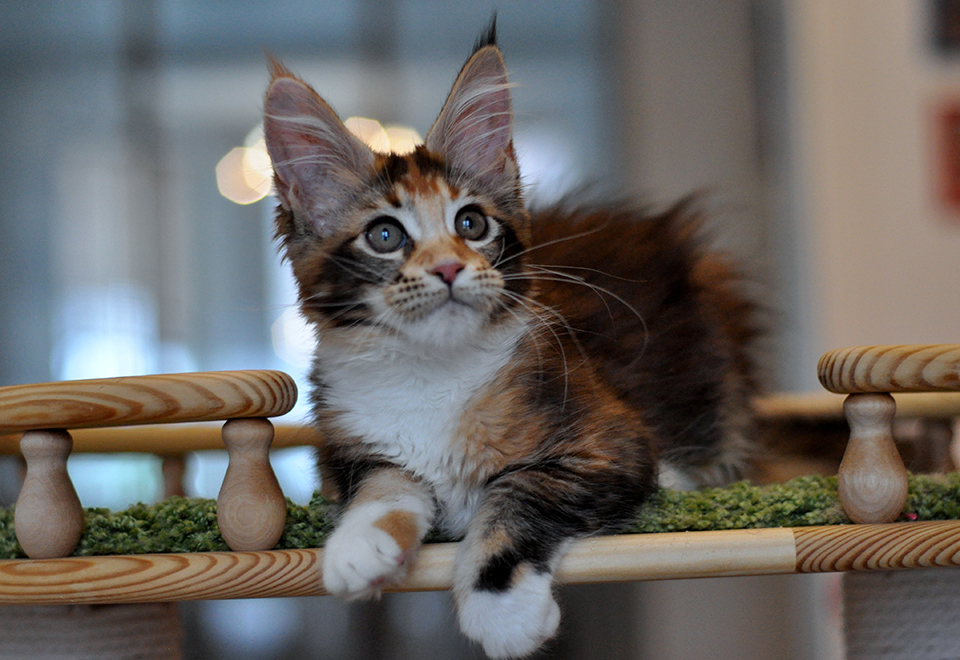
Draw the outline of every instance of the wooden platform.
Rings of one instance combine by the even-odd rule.
[[[558,570],[558,582],[567,584],[711,577],[960,566],[960,521],[927,522],[609,536],[582,540],[573,545]],[[255,552],[231,552],[62,558],[43,560],[0,560],[0,604],[95,604],[324,595],[320,572],[322,549]],[[393,589],[400,592],[450,589],[457,543],[425,545],[406,582]]]

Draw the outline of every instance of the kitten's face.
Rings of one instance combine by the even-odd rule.
[[[408,156],[382,156],[375,158],[374,174],[351,198],[358,201],[339,212],[341,229],[327,240],[315,239],[305,258],[291,257],[301,285],[303,308],[310,318],[325,328],[353,328],[361,333],[373,326],[430,346],[457,346],[502,322],[521,317],[528,279],[523,276],[522,245],[516,227],[526,225],[526,215],[513,208],[501,208],[491,196],[462,180],[459,186],[449,179],[442,162],[423,148]]]
[[[368,339],[383,331],[431,346],[458,346],[511,319],[523,321],[529,279],[523,275],[523,246],[529,235],[529,217],[521,199],[519,178],[512,143],[512,111],[503,60],[494,45],[479,49],[465,66],[423,146],[407,156],[376,154],[348,132],[334,112],[311,88],[277,64],[265,104],[265,136],[274,167],[274,180],[280,202],[277,221],[279,236],[299,284],[303,310],[323,330],[338,330]]]

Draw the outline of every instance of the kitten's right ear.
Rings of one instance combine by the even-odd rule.
[[[275,188],[282,206],[293,213],[299,221],[309,223],[321,237],[329,233],[328,217],[351,192],[361,185],[374,160],[374,153],[357,138],[351,134],[328,104],[308,85],[295,77],[277,61],[271,61],[272,81],[266,95],[264,110],[264,130],[267,149],[273,164]]]
[[[461,71],[436,121],[424,140],[427,148],[444,156],[450,164],[494,189],[506,191],[519,191],[519,175],[513,144],[513,117],[509,83],[504,62],[496,43],[494,20],[488,30],[478,43],[477,48]]]

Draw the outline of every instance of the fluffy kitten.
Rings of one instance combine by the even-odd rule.
[[[409,155],[375,153],[350,134],[329,106],[309,87],[276,62],[265,105],[265,131],[278,193],[277,232],[298,283],[303,312],[316,329],[318,341],[312,374],[314,413],[325,440],[320,452],[325,485],[335,487],[346,508],[324,551],[323,578],[327,591],[349,598],[376,596],[383,586],[402,579],[425,534],[434,526],[464,538],[457,555],[454,593],[461,629],[494,658],[529,654],[555,634],[561,614],[552,593],[553,573],[571,539],[619,529],[657,486],[657,461],[670,463],[669,472],[691,484],[714,483],[733,477],[744,457],[751,424],[748,400],[753,387],[746,349],[753,307],[737,295],[738,277],[722,261],[705,253],[694,236],[697,220],[683,205],[652,218],[626,208],[552,209],[531,215],[524,203],[512,139],[511,99],[504,65],[491,28],[466,63],[425,143]]]

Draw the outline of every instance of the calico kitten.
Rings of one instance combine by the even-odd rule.
[[[666,472],[691,484],[715,483],[734,477],[747,452],[751,423],[748,400],[753,388],[748,352],[753,307],[736,293],[741,280],[722,260],[703,252],[696,236],[696,216],[683,205],[651,218],[627,208],[553,209],[533,214],[525,207],[512,139],[511,99],[504,64],[491,27],[465,65],[424,144],[408,155],[374,153],[349,133],[331,108],[307,85],[275,62],[265,104],[265,131],[278,193],[277,232],[298,283],[302,310],[319,337],[311,377],[314,414],[325,441],[320,450],[324,484],[335,488],[346,507],[324,550],[323,579],[328,592],[349,598],[371,597],[403,577],[426,533],[435,526],[462,539],[456,561],[454,593],[461,629],[492,657],[515,657],[533,652],[556,633],[561,615],[553,594],[553,572],[572,539],[619,529],[657,486],[657,461],[670,463]]]

